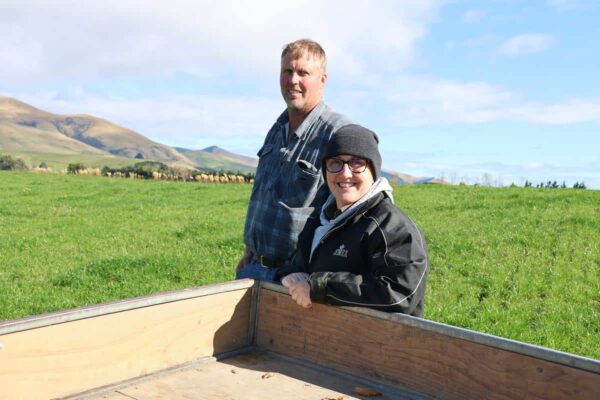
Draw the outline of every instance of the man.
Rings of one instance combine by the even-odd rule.
[[[301,39],[285,45],[281,57],[280,84],[282,96],[287,106],[268,133],[263,146],[258,152],[259,162],[247,214],[244,233],[245,252],[237,267],[237,279],[250,278],[262,280],[273,280],[276,270],[287,263],[295,253],[298,237],[311,213],[326,200],[328,193],[321,171],[323,150],[333,134],[341,127],[352,123],[344,116],[334,112],[323,103],[323,90],[327,81],[326,56],[321,46],[312,40]]]

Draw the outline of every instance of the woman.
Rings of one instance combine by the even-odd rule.
[[[310,218],[299,239],[298,250],[292,264],[279,270],[277,276],[296,302],[303,307],[310,307],[313,302],[349,306],[360,306],[402,313],[422,317],[425,287],[429,266],[426,244],[422,234],[412,220],[393,204],[392,189],[387,180],[381,176],[381,158],[378,148],[378,137],[371,131],[358,125],[349,125],[340,129],[327,145],[323,161],[323,171],[331,194],[322,208],[319,216]]]

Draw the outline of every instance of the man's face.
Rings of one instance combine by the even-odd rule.
[[[290,111],[298,112],[303,114],[307,114],[321,101],[323,94],[323,89],[327,78],[326,74],[322,69],[321,63],[314,57],[307,58],[307,53],[295,54],[287,54],[281,61],[280,84],[282,95]]]

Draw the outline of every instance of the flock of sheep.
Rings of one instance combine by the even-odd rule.
[[[254,183],[254,179],[243,175],[220,173],[222,174],[212,173],[196,173],[186,170],[187,171],[167,172],[152,171],[151,178],[157,180],[192,181],[204,183]],[[151,177],[134,172],[105,172],[104,174],[100,168],[84,168],[73,172],[77,175],[98,176],[103,176],[119,178],[140,179],[148,179]],[[37,172],[52,172],[51,168],[33,168]],[[68,170],[63,170],[62,173],[68,173]]]

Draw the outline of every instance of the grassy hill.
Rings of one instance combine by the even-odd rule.
[[[242,229],[252,185],[224,185],[116,179],[67,175],[0,172],[0,319],[9,319],[66,308],[233,279],[235,267],[243,250]],[[431,271],[426,293],[425,318],[590,357],[600,359],[600,216],[600,191],[564,189],[458,187],[441,185],[396,186],[394,193],[396,202],[424,231],[430,251]]]
[[[15,102],[0,98],[0,149],[11,151],[24,151],[63,154],[90,154],[99,155],[107,153],[87,144],[69,137],[58,131],[51,121],[52,117],[40,111],[33,109],[28,113],[29,108],[24,107],[15,112]],[[14,111],[9,114],[6,110]]]
[[[53,114],[36,108],[12,98],[6,97],[0,97],[0,149],[7,152],[54,153],[52,154],[112,155],[121,157],[160,161],[181,166],[195,167],[194,163],[171,147],[152,141],[136,132],[105,120],[87,115],[63,115]]]
[[[98,155],[94,154],[71,154],[43,153],[20,151],[10,151],[10,155],[24,160],[29,167],[33,168],[37,167],[43,162],[55,172],[59,172],[66,169],[69,164],[74,163],[80,163],[89,168],[102,168],[106,166],[113,168],[118,168],[132,165],[143,160],[115,156],[111,155],[103,154]],[[0,155],[4,152],[1,148]]]

